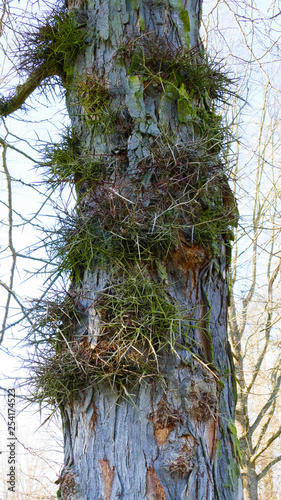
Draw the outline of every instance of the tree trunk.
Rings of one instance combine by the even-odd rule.
[[[255,469],[255,465],[251,467],[250,465],[246,464],[242,471],[243,484],[244,496],[245,500],[258,500],[259,496],[258,495],[258,476]],[[270,498],[275,498],[271,496],[270,496]]]
[[[69,11],[74,12],[79,26],[85,31],[85,48],[66,73],[67,105],[72,122],[75,150],[85,170],[76,175],[77,202],[76,229],[92,223],[86,237],[92,238],[91,255],[85,260],[88,241],[79,246],[81,252],[72,268],[71,292],[80,315],[72,342],[72,354],[77,347],[77,367],[87,356],[87,364],[104,375],[61,403],[65,448],[65,463],[61,478],[61,495],[64,500],[133,499],[202,499],[239,500],[243,497],[239,466],[239,453],[234,424],[234,377],[227,333],[229,228],[233,206],[221,158],[222,141],[220,123],[212,104],[219,91],[212,90],[217,73],[209,68],[199,40],[201,1],[158,0],[69,0]],[[96,173],[92,180],[85,174],[90,157],[95,164]],[[143,324],[144,312],[138,309],[141,302],[147,313],[147,334]],[[134,344],[132,330],[137,332]]]

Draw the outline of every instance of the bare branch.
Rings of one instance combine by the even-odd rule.
[[[0,98],[0,115],[5,116],[5,117],[13,113],[23,105],[27,99],[41,83],[42,81],[51,76],[50,70],[49,70],[44,63],[42,66],[37,69],[37,70],[30,74],[26,81],[22,84],[17,86],[15,92],[12,96],[8,97],[4,97]]]
[[[275,386],[272,391],[266,403],[260,411],[254,422],[250,428],[250,432],[253,433],[256,429],[267,412],[270,407],[272,406],[280,388],[281,382],[281,375],[280,375],[277,380]]]
[[[265,355],[267,351],[269,346],[270,336],[272,325],[272,310],[270,309],[267,314],[266,324],[265,329],[266,333],[264,346],[259,357],[258,358],[257,362],[254,367],[253,371],[253,375],[251,381],[248,385],[247,390],[248,395],[252,389],[260,370],[263,360],[264,362]],[[272,295],[272,288],[275,281],[280,271],[281,266],[281,262],[280,260],[269,281],[268,302],[267,306],[270,306]]]
[[[13,288],[14,276],[16,264],[16,251],[13,244],[12,228],[13,228],[12,202],[12,191],[11,180],[7,165],[6,155],[7,147],[5,142],[0,138],[0,143],[2,147],[2,155],[3,167],[6,179],[7,188],[8,196],[8,222],[9,226],[8,231],[8,246],[11,252],[12,259],[12,263],[10,273],[9,285],[7,288],[8,293],[5,308],[5,312],[2,324],[1,332],[0,337],[0,345],[2,342],[4,333],[9,312],[10,301]]]
[[[7,10],[8,4],[8,0],[3,0],[2,9],[2,11],[0,17],[0,37],[2,36],[4,29],[4,20]]]
[[[265,452],[268,448],[281,434],[281,426],[267,441],[263,448],[257,453],[252,457],[251,462],[254,463],[257,459],[259,457]]]
[[[261,444],[262,440],[266,434],[266,432],[270,424],[276,408],[276,401],[275,399],[271,409],[269,415],[268,413],[267,419],[261,430],[259,434],[259,436],[253,451],[255,454],[259,448],[260,444]]]
[[[265,476],[274,465],[281,461],[281,455],[271,461],[262,471],[258,474],[257,479],[259,481]]]

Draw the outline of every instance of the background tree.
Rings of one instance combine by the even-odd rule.
[[[50,253],[57,266],[51,277],[51,283],[65,272],[71,272],[71,287],[62,295],[57,290],[33,307],[33,341],[39,350],[34,379],[37,400],[47,401],[60,408],[64,424],[65,466],[61,479],[62,498],[79,498],[120,496],[124,498],[199,498],[242,498],[238,463],[239,453],[234,421],[234,382],[226,329],[227,286],[226,279],[232,226],[236,223],[236,208],[227,180],[227,168],[223,160],[224,132],[215,102],[222,99],[231,81],[204,54],[199,38],[200,2],[190,3],[186,11],[181,3],[120,3],[104,2],[86,6],[68,3],[68,13],[64,9],[55,12],[25,34],[18,67],[29,71],[28,79],[10,96],[1,100],[1,111],[4,116],[16,111],[40,83],[56,74],[66,89],[67,105],[73,126],[59,142],[45,149],[45,163],[49,172],[48,182],[53,186],[72,183],[76,199],[76,211],[65,213],[51,238]]]
[[[271,140],[263,142],[264,137],[262,141],[263,153],[257,160],[255,199],[253,214],[253,221],[246,234],[237,233],[244,242],[243,257],[245,267],[247,264],[246,255],[252,252],[247,271],[243,273],[244,289],[240,290],[242,302],[232,299],[230,319],[230,333],[234,350],[238,387],[237,419],[240,436],[240,444],[244,459],[243,473],[246,499],[258,498],[259,483],[273,466],[280,461],[280,456],[274,449],[281,432],[278,412],[280,393],[280,361],[278,357],[280,309],[278,300],[280,281],[279,232],[277,217],[277,194],[279,182],[279,174],[274,164],[278,154]],[[241,273],[237,263],[241,246],[239,245],[237,255],[233,262],[232,286],[234,290]],[[251,248],[245,249],[246,236],[251,240]],[[267,276],[259,271],[262,265],[267,271]],[[268,183],[268,175],[272,176],[273,182]],[[266,129],[274,134],[276,130]],[[268,165],[269,157],[273,159]]]
[[[277,62],[279,58],[280,8],[277,2],[265,4],[260,8],[253,2],[213,2],[206,20],[206,30],[209,35],[209,49],[213,45],[222,55],[226,54],[240,84],[239,95],[245,98],[244,106],[233,104],[230,122],[235,114],[239,113],[234,132],[238,139],[233,150],[236,189],[241,217],[237,231],[231,277],[230,335],[233,348],[238,388],[237,425],[243,459],[242,474],[245,498],[250,499],[280,497],[280,492],[277,478],[280,473],[278,466],[280,459],[280,420],[278,416],[280,404],[280,357],[279,353],[280,309],[279,305],[280,269],[280,226],[279,217],[280,165],[279,114],[280,87],[277,77]]]
[[[62,444],[58,438],[62,437],[58,426],[55,436],[54,428],[47,425],[34,432],[36,421],[29,414],[27,419],[23,413],[17,415],[17,446],[16,455],[17,461],[16,468],[16,485],[14,493],[8,489],[7,476],[9,470],[6,457],[0,463],[1,476],[0,485],[1,500],[52,500],[57,498],[56,492],[58,488],[56,482],[59,476],[58,472],[61,464]],[[5,453],[6,443],[6,436],[1,432],[0,446],[1,452],[1,460]],[[29,446],[26,446],[27,441],[26,434],[29,435]]]

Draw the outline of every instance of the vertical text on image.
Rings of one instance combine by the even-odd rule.
[[[7,414],[8,436],[7,440],[8,456],[8,472],[7,474],[8,478],[7,482],[9,491],[15,492],[16,486],[16,397],[15,390],[15,388],[8,389],[8,401]]]

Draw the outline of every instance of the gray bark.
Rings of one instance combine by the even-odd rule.
[[[234,416],[233,404],[234,398],[230,377],[226,375],[220,378],[226,386],[221,390],[214,374],[198,362],[190,359],[190,367],[171,360],[165,386],[145,382],[133,390],[133,403],[118,399],[118,393],[104,385],[100,385],[87,391],[72,405],[66,408],[63,413],[65,444],[65,466],[62,485],[63,498],[96,499],[108,498],[137,499],[226,499],[242,499],[242,488],[237,460],[234,455],[234,447],[228,423]],[[207,292],[212,299],[210,330],[214,343],[214,364],[222,374],[230,368],[227,350],[226,319],[227,293],[226,283],[220,278],[218,273],[207,268],[201,277]],[[204,302],[198,286],[198,277],[194,287],[191,282],[185,299],[179,288],[184,287],[187,278],[184,269],[170,269],[169,278],[174,282],[177,275],[177,284],[170,287],[188,309],[196,301],[198,314],[202,311]],[[70,476],[73,480],[72,486],[77,488],[77,493],[70,495],[67,481]]]
[[[161,262],[170,296],[185,311],[192,311],[193,326],[187,334],[194,343],[193,353],[180,349],[177,355],[170,353],[161,361],[162,381],[149,377],[129,389],[132,401],[121,397],[117,389],[104,382],[82,391],[62,409],[65,449],[65,464],[61,477],[61,491],[63,500],[134,499],[240,500],[243,496],[237,453],[237,440],[233,432],[234,406],[233,370],[227,335],[227,312],[228,300],[226,248],[223,239],[218,237],[218,254],[214,257],[207,247],[183,243],[168,259]],[[161,128],[168,124],[176,136],[175,142],[183,144],[194,136],[191,125],[179,123],[174,101],[161,99],[160,94],[151,84],[145,93],[143,83],[136,74],[133,81],[125,64],[120,64],[116,50],[127,41],[144,35],[142,28],[160,38],[166,38],[176,51],[182,47],[196,48],[200,45],[199,32],[201,1],[192,0],[183,4],[181,0],[160,1],[144,0],[100,0],[84,2],[79,0],[69,0],[69,10],[74,10],[80,22],[86,22],[88,35],[84,50],[76,60],[67,92],[67,103],[73,127],[79,138],[80,146],[97,157],[115,155],[126,149],[126,184],[124,189],[124,176],[108,179],[109,184],[123,196],[135,199],[134,185],[140,160],[148,156],[152,142],[161,135]],[[112,109],[120,110],[120,120],[130,125],[127,135],[111,130],[105,134],[94,122],[86,123],[85,109],[77,97],[75,86],[76,78],[84,74],[92,75],[109,88]],[[85,311],[83,323],[77,329],[78,337],[88,338],[93,348],[99,341],[99,312],[93,302],[110,281],[111,270],[92,268],[85,271],[81,282],[75,285],[87,300],[82,303]],[[89,195],[82,197],[83,213],[89,215],[96,206]],[[160,266],[147,270],[151,279],[161,280]],[[183,12],[188,12],[190,27],[188,29],[187,17]]]
[[[243,466],[242,473],[243,482],[244,496],[245,500],[258,500],[259,496],[258,495],[258,476],[255,469],[255,465],[254,463],[251,467],[251,464],[249,459],[248,462],[244,468]],[[247,453],[246,458],[248,458],[249,453]]]

